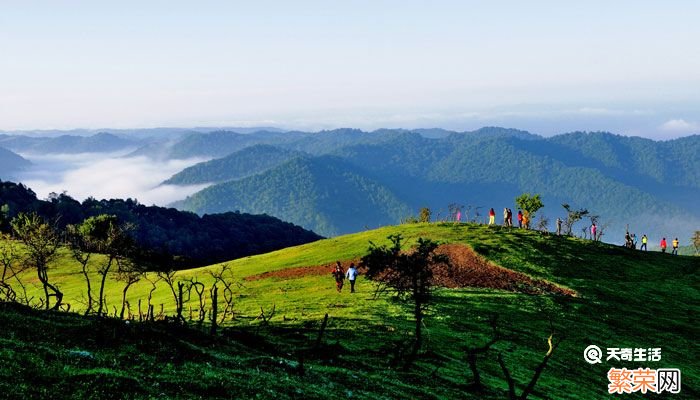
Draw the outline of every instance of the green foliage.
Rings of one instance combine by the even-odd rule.
[[[379,281],[379,292],[389,289],[393,291],[397,298],[412,304],[415,324],[415,340],[411,356],[407,361],[407,365],[411,364],[422,345],[422,326],[425,312],[431,302],[433,285],[432,279],[433,275],[432,267],[439,264],[448,264],[448,260],[445,255],[434,254],[438,244],[430,239],[422,238],[417,238],[417,247],[412,252],[402,252],[402,238],[400,234],[387,236],[391,243],[389,247],[384,245],[378,246],[371,242],[367,254],[362,257],[360,265],[367,268],[367,278]]]
[[[539,194],[532,195],[528,193],[524,193],[517,197],[516,196],[515,202],[518,208],[522,209],[524,216],[529,220],[526,227],[529,228],[529,222],[533,221],[535,217],[535,213],[545,205],[542,202]]]

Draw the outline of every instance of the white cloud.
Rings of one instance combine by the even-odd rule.
[[[122,158],[119,154],[104,154],[85,153],[74,155],[37,155],[25,154],[24,156],[34,163],[33,167],[20,176],[20,180],[37,193],[39,198],[46,198],[51,191],[59,193],[65,190],[67,194],[79,200],[92,196],[98,199],[123,198],[136,198],[142,203],[148,205],[154,204],[163,206],[187,196],[209,185],[206,184],[185,186],[160,185],[161,182],[185,168],[203,160],[199,159],[156,161],[143,157]]]
[[[672,132],[682,132],[686,133],[696,131],[700,131],[700,127],[697,123],[685,121],[684,119],[672,119],[667,121],[659,127],[662,130]]]

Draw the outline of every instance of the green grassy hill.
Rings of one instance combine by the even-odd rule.
[[[6,306],[0,309],[0,389],[17,397],[172,398],[439,398],[507,398],[507,387],[496,356],[501,352],[520,393],[548,348],[547,339],[553,327],[555,340],[564,337],[530,398],[555,399],[587,399],[608,397],[606,372],[612,367],[679,368],[682,372],[682,392],[672,398],[699,398],[700,375],[696,339],[700,334],[696,318],[700,304],[700,258],[629,250],[600,243],[480,225],[439,223],[395,226],[315,242],[270,253],[231,261],[236,278],[235,319],[214,339],[196,329],[175,328],[165,323],[141,324],[81,317],[69,313],[47,314]],[[374,284],[360,277],[357,294],[337,293],[330,273],[305,273],[323,268],[300,269],[357,259],[366,253],[369,241],[385,244],[387,235],[401,233],[411,246],[419,236],[468,246],[492,263],[575,291],[577,296],[534,295],[484,288],[440,289],[425,323],[427,342],[415,368],[405,373],[390,365],[397,345],[410,339],[412,326],[409,307],[384,297],[374,298]],[[606,347],[662,348],[660,362],[605,362],[591,366],[583,360],[583,350],[590,344]],[[64,256],[48,276],[60,286],[74,310],[79,308],[84,287],[77,265]],[[477,361],[487,390],[475,393],[468,388],[472,378],[466,361],[465,348],[482,346],[491,339],[491,329],[486,322],[495,313],[503,339]],[[214,266],[177,272],[176,279],[197,279],[209,286]],[[175,302],[165,286],[159,284],[152,301],[172,314]],[[130,290],[129,302],[134,305],[150,291],[148,282],[140,282]],[[329,313],[328,327],[320,350],[312,350],[323,315]],[[107,286],[110,308],[119,302],[122,286],[110,279]],[[267,326],[258,317],[262,308],[268,315],[274,305],[275,313]],[[185,304],[186,317],[195,301]],[[304,368],[298,366],[303,354]]]

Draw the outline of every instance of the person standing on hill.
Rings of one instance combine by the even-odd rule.
[[[523,214],[521,210],[519,210],[517,215],[518,225],[519,223],[519,228],[522,228],[523,216]]]
[[[558,236],[561,235],[562,220],[559,216],[556,221],[556,233]]]
[[[508,209],[506,208],[504,208],[503,213],[503,224],[506,228],[508,225]]]
[[[351,287],[351,293],[355,293],[355,285],[356,279],[359,273],[358,272],[353,262],[346,273],[346,277],[347,277],[350,283]]]
[[[334,269],[331,273],[334,278],[335,278],[337,290],[340,293],[342,289],[344,282],[345,277],[345,273],[339,261],[337,261]]]
[[[678,255],[678,253],[679,241],[677,237],[672,241],[672,254],[677,255]]]
[[[495,223],[495,211],[492,207],[489,212],[489,221],[488,225],[494,225]]]
[[[642,243],[640,247],[640,251],[641,250],[647,251],[647,245],[648,239],[645,233],[642,237],[641,241]]]
[[[665,237],[661,239],[660,245],[662,253],[664,253],[666,252],[667,244]]]
[[[530,220],[529,215],[527,212],[523,214],[522,221],[522,225],[526,230],[529,229],[529,224]]]
[[[509,208],[507,208],[507,214],[508,226],[511,227],[513,226],[512,219],[512,210]]]
[[[597,227],[595,223],[592,223],[591,228],[591,236],[593,241],[596,241]]]

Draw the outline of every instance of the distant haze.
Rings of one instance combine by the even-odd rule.
[[[537,1],[439,1],[267,2],[214,1],[200,2],[172,1],[70,2],[27,1],[4,1],[0,18],[0,130],[43,129],[221,126],[263,126],[309,130],[343,127],[366,129],[439,127],[462,131],[490,125],[514,127],[545,135],[575,130],[597,130],[662,139],[700,133],[700,54],[698,50],[700,3],[688,1],[641,2],[632,0],[579,2]]]

